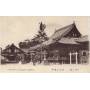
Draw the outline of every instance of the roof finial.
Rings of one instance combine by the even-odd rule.
[[[43,31],[46,27],[46,25],[42,23],[42,21],[38,24],[40,24],[39,28],[41,28],[39,29]]]

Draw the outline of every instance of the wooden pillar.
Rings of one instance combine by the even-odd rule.
[[[33,53],[29,54],[31,55],[31,63],[33,60],[32,61],[33,58]]]
[[[69,54],[70,58],[70,65],[71,63],[72,55],[71,51]]]
[[[78,64],[78,53],[77,52],[75,53],[76,57],[76,64]]]

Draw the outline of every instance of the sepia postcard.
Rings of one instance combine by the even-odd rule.
[[[90,73],[90,48],[89,50],[90,45],[89,44],[90,40],[89,35],[90,37],[90,17],[88,16],[0,16],[0,72],[12,72],[12,73],[16,72],[16,73],[20,72],[29,73],[62,73]]]

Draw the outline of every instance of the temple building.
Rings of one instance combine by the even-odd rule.
[[[38,56],[37,59],[40,60],[42,61],[40,62],[44,61],[48,63],[53,63],[68,64],[87,64],[89,61],[89,43],[88,36],[83,36],[79,31],[77,28],[75,23],[71,24],[62,28],[59,29],[55,31],[53,35],[49,38],[50,39],[46,41],[41,44],[37,45],[33,47],[29,47],[31,48],[27,51],[31,53],[35,52],[33,53]]]

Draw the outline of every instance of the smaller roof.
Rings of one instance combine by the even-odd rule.
[[[10,50],[13,49],[13,50],[17,49],[17,53],[24,53],[21,49],[17,47],[13,44],[10,45],[3,50],[2,49],[2,53],[7,53],[10,48]]]
[[[84,36],[83,36],[80,38],[76,39],[76,42],[82,43],[85,42],[89,42],[89,39],[87,35]]]
[[[63,38],[65,37],[61,38],[62,39],[58,41],[59,43],[68,44],[78,44],[75,40],[77,39],[75,38]]]
[[[41,45],[42,44],[37,44],[39,45],[36,45],[32,47],[31,46],[29,50],[34,50],[40,47]]]
[[[29,50],[27,49],[22,49],[23,52],[28,53]]]
[[[49,45],[55,42],[53,41],[55,40],[50,39],[42,43],[42,45]]]

